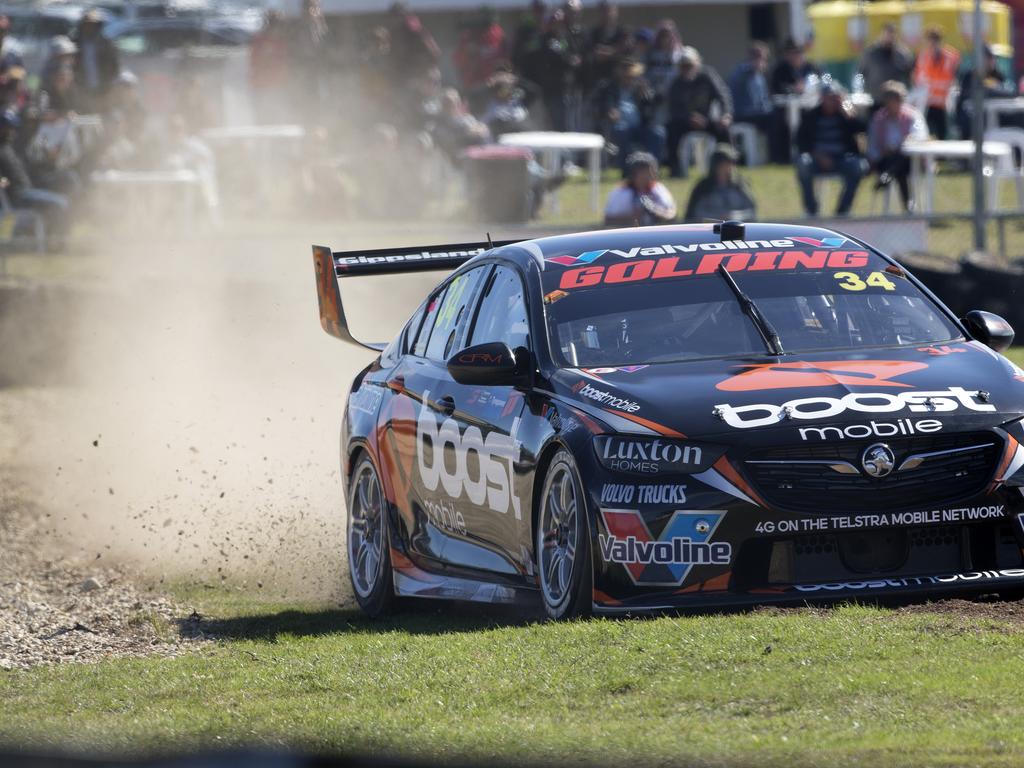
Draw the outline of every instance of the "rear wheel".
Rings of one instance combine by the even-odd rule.
[[[535,534],[535,551],[544,608],[550,619],[562,619],[588,615],[592,607],[592,572],[589,529],[585,499],[577,470],[571,454],[562,448],[554,457],[548,469],[543,487]]]
[[[386,505],[377,471],[369,457],[364,455],[358,462],[349,486],[347,537],[347,548],[350,580],[357,602],[362,610],[373,617],[389,612],[394,602],[393,578],[388,541]]]

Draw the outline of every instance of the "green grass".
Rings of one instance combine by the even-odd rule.
[[[575,763],[664,762],[850,765],[1020,764],[1024,754],[1019,671],[1024,668],[1024,626],[864,607],[623,621],[598,620],[571,624],[513,623],[498,614],[457,613],[454,619],[422,610],[385,622],[369,622],[348,611],[262,610],[252,603],[247,610],[228,610],[214,628],[227,638],[212,648],[174,659],[123,660],[12,673],[0,677],[0,739],[22,744],[75,746],[129,752],[200,746],[285,745],[324,750],[386,751],[437,757],[554,759]]]

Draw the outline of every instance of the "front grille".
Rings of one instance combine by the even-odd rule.
[[[1002,449],[1002,440],[990,431],[909,437],[884,440],[874,439],[773,449],[748,456],[744,468],[753,485],[771,506],[786,510],[816,513],[890,511],[927,508],[937,504],[948,505],[980,493],[991,480]],[[862,471],[861,457],[866,447],[882,441],[893,450],[897,469],[908,456],[974,446],[988,446],[976,451],[930,458],[913,470],[896,471],[884,478],[872,478]],[[854,474],[838,472],[823,464],[799,463],[805,461],[827,461],[844,462],[857,470]],[[780,464],[760,464],[753,461],[784,461]]]

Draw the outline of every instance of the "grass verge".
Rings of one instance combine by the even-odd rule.
[[[1019,670],[1024,669],[1024,625],[994,620],[853,606],[821,611],[801,610],[624,621],[600,620],[569,624],[517,623],[498,614],[413,612],[388,621],[370,622],[351,612],[245,607],[230,597],[211,628],[225,639],[210,650],[172,659],[122,659],[94,665],[67,665],[0,676],[0,740],[25,745],[78,747],[126,752],[256,744],[478,760],[489,756],[579,764],[656,763],[792,765],[1019,765],[1024,756]]]

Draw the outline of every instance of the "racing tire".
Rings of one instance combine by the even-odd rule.
[[[349,484],[348,512],[346,530],[346,546],[349,577],[355,599],[363,612],[373,618],[391,613],[395,600],[392,569],[389,546],[387,504],[376,468],[369,456],[364,454],[357,463]]]
[[[543,606],[546,614],[550,619],[561,620],[591,615],[593,602],[592,589],[593,578],[590,534],[586,500],[577,468],[570,452],[561,448],[554,456],[547,470],[542,488],[535,530],[535,561]]]

